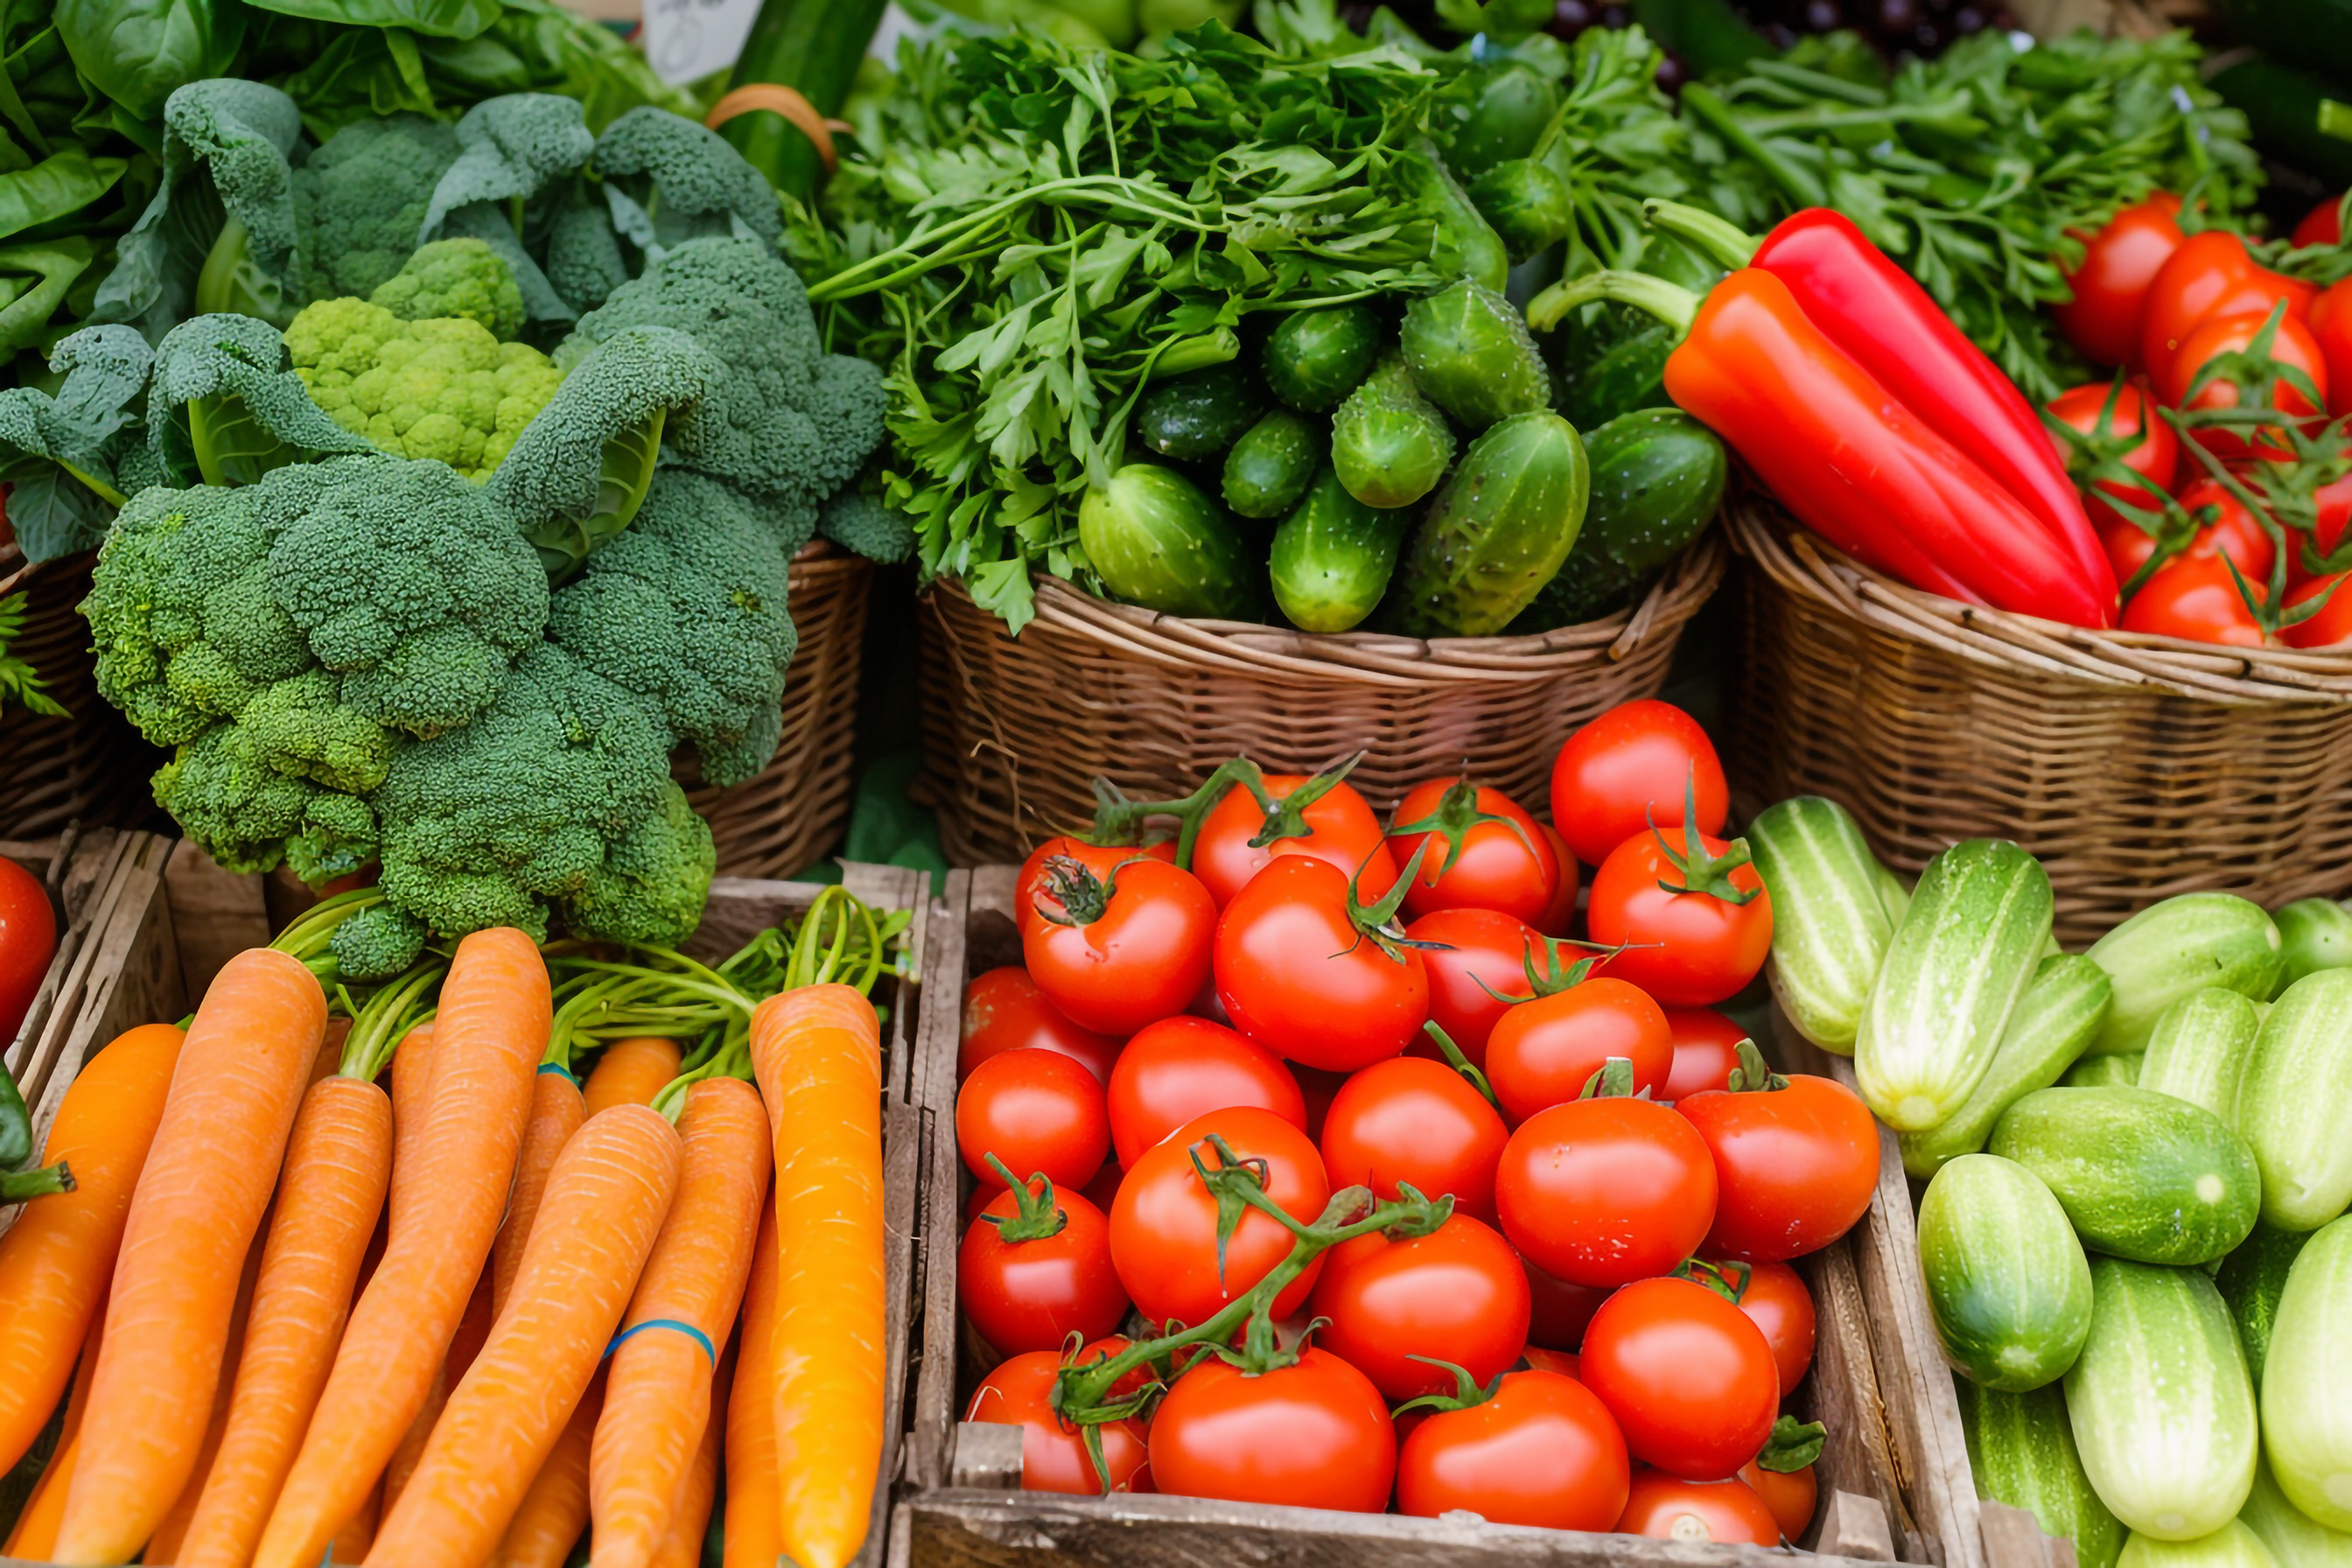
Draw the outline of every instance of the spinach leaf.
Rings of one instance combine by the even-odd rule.
[[[123,159],[110,157],[94,158],[79,146],[66,148],[32,167],[0,174],[0,238],[68,217],[100,199],[120,180],[128,164]]]
[[[68,289],[94,260],[94,247],[87,237],[72,236],[50,241],[0,247],[0,285],[13,290],[7,304],[0,310],[0,354],[12,354],[37,342]]]
[[[79,70],[135,120],[153,120],[173,90],[192,81],[229,75],[234,70],[246,32],[247,14],[242,0],[60,0],[54,14],[58,29]]]
[[[249,4],[263,10],[349,26],[368,27],[400,27],[423,36],[464,40],[478,37],[498,20],[503,10],[503,0],[246,0]]]

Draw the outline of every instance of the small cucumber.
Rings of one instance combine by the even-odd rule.
[[[2294,901],[2273,912],[2273,919],[2281,932],[2284,973],[2276,989],[2283,992],[2286,986],[2320,969],[2352,967],[2352,912],[2335,900],[2316,898]]]
[[[1548,408],[1549,398],[1549,374],[1520,312],[1503,294],[1465,279],[1438,292],[1414,300],[1405,310],[1399,342],[1416,388],[1472,431],[1484,429],[1509,416]]]
[[[2295,1261],[2311,1237],[2311,1233],[2285,1231],[2260,1222],[2249,1237],[2224,1260],[2215,1275],[2215,1282],[2230,1308],[2247,1356],[2251,1374],[2259,1387],[2264,1370],[2281,1295]]]
[[[1946,1162],[1980,1150],[2003,1112],[2023,1096],[2053,1086],[2074,1062],[2104,1017],[2112,986],[2105,972],[2085,956],[2061,954],[2042,958],[2033,979],[2012,1013],[1987,1073],[1959,1108],[1943,1122],[1926,1131],[1902,1134],[1898,1140],[1907,1173],[1922,1179],[1932,1177]],[[1780,900],[1774,896],[1777,938]],[[1752,825],[1748,836],[1752,847],[1756,837]],[[2126,1061],[2131,1058],[2097,1058],[2101,1061]]]
[[[1727,459],[1721,439],[1680,410],[1651,408],[1616,417],[1584,435],[1592,479],[1586,521],[1568,559],[1512,629],[1531,634],[1589,620],[1625,606],[1642,586],[1702,534],[1717,512],[1727,479]]]
[[[2189,1541],[2175,1542],[2136,1533],[2127,1542],[2117,1561],[2119,1568],[2284,1568],[2265,1544],[2246,1524],[2234,1519],[2210,1533]]]
[[[1137,402],[1134,419],[1139,438],[1153,453],[1184,461],[1202,461],[1224,451],[1255,422],[1265,404],[1261,391],[1245,374],[1229,363],[1168,378],[1150,386]]]
[[[1562,90],[1553,79],[1520,61],[1507,58],[1473,67],[1460,78],[1460,87],[1469,91],[1468,104],[1450,110],[1456,120],[1445,143],[1446,162],[1466,178],[1474,178],[1504,161],[1524,158],[1531,152],[1559,108]]]
[[[1266,413],[1234,443],[1224,460],[1222,489],[1225,504],[1241,516],[1259,520],[1278,518],[1296,505],[1325,465],[1327,441],[1314,425],[1285,408]]]
[[[1801,796],[1769,806],[1750,822],[1746,837],[1773,909],[1773,938],[1768,973],[1772,994],[1801,1036],[1826,1051],[1851,1056],[1859,1023],[1896,923],[1887,913],[1880,881],[1881,870],[1855,819],[1841,805],[1820,796]]]
[[[2168,899],[2138,912],[2103,936],[2088,952],[2115,980],[2115,997],[2107,1021],[2088,1054],[2127,1054],[2144,1051],[2158,1018],[2174,1001],[2213,985],[2259,999],[2271,995],[2282,963],[2280,931],[2268,914],[2248,900],[2225,893],[2192,893]]]
[[[2005,1392],[2023,1393],[2054,1382],[2074,1363],[2089,1330],[2092,1308],[2089,1264],[2063,1208],[2043,1184],[2023,1166],[1988,1154],[1965,1154],[1945,1165],[1928,1184],[1917,1215],[1919,1255],[1933,1319],[1946,1358],[1970,1380]]]
[[[1454,456],[1454,437],[1443,415],[1417,390],[1401,357],[1385,361],[1339,405],[1332,422],[1331,459],[1338,476],[1351,496],[1367,505],[1383,509],[1402,508],[1419,501],[1437,487]]]
[[[2311,1230],[2329,1222],[2352,1204],[2352,969],[2325,969],[2309,974],[2288,988],[2264,1016],[2241,1089],[2236,1126],[2253,1150],[2262,1173],[2263,1218],[2284,1229]]]
[[[2054,1384],[2027,1394],[2005,1394],[1960,1378],[1955,1384],[1973,1480],[1979,1497],[2031,1511],[2044,1532],[2074,1542],[2079,1568],[2113,1568],[2125,1542],[2126,1530],[2101,1500],[2084,1470],[2060,1389]]]
[[[1436,148],[1424,139],[1416,142],[1397,160],[1397,170],[1417,196],[1422,209],[1433,219],[1428,260],[1430,268],[1443,279],[1466,279],[1498,294],[1507,287],[1510,264],[1507,249],[1439,156]]]
[[[2144,1059],[2141,1054],[2116,1056],[2083,1056],[2068,1068],[2060,1080],[2061,1085],[2067,1088],[2136,1087]]]
[[[1079,510],[1079,539],[1087,559],[1110,593],[1121,600],[1166,613],[1199,617],[1237,619],[1250,616],[1257,603],[1254,567],[1241,532],[1213,500],[1172,468],[1132,462],[1119,468],[1107,486],[1088,489]]]
[[[1574,543],[1587,505],[1589,479],[1581,441],[1569,423],[1549,412],[1530,412],[1505,419],[1475,439],[1412,535],[1391,599],[1399,629],[1414,637],[1485,637],[1502,631],[1559,568]]]
[[[2176,1001],[2157,1021],[2136,1079],[2138,1088],[2168,1094],[2201,1107],[2234,1127],[2241,1085],[2261,1025],[2255,1003],[2235,992],[2210,988]]]
[[[1916,879],[1906,877],[1883,864],[1878,867],[1881,896],[1885,906],[1890,922],[1898,925],[1907,913],[1913,900]]]
[[[2261,1538],[2283,1568],[2352,1568],[2352,1533],[2329,1529],[2299,1511],[2281,1490],[2266,1459],[2259,1459],[2253,1484],[2239,1520]]]
[[[1274,534],[1269,568],[1274,597],[1284,614],[1305,631],[1326,633],[1346,632],[1368,618],[1384,595],[1412,521],[1404,514],[1369,507],[1349,494],[1328,467]]]
[[[1572,195],[1564,181],[1547,164],[1531,159],[1514,159],[1496,164],[1476,176],[1468,188],[1472,201],[1503,242],[1514,263],[1523,263],[1566,236],[1574,224],[1575,212]]]
[[[2352,1532],[2352,1354],[2346,1353],[2345,1327],[2352,1321],[2352,1217],[2337,1219],[2315,1234],[2292,1266],[2279,1301],[2261,1388],[2263,1440],[2280,1488],[2289,1501],[2309,1519],[2331,1530]]]
[[[2085,1245],[2099,1252],[2147,1263],[2186,1266],[2216,1262],[2245,1240],[2260,1207],[2260,1175],[2252,1152],[2233,1130],[2210,1112],[2188,1101],[2137,1087],[2041,1089],[2016,1101],[1995,1126],[1989,1151],[2023,1165],[2049,1185]]]
[[[1328,413],[1365,380],[1377,358],[1382,336],[1379,321],[1366,305],[1352,303],[1318,310],[1295,311],[1284,317],[1267,336],[1261,353],[1261,365],[1268,390],[1284,404],[1307,413]]]

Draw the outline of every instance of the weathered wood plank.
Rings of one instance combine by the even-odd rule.
[[[2071,1540],[2061,1543],[2045,1535],[2034,1516],[2028,1510],[1983,1499],[1979,1505],[1989,1568],[2055,1568],[2054,1549],[2063,1544],[2071,1563],[2074,1550]]]
[[[1875,1499],[1841,1490],[1828,1492],[1820,1511],[1820,1550],[1825,1553],[1871,1562],[1892,1563],[1896,1559],[1886,1514]]]
[[[953,1303],[954,1264],[961,1237],[957,1152],[950,1131],[965,972],[964,918],[971,892],[971,872],[950,870],[941,896],[936,899],[926,965],[927,984],[916,1054],[917,1100],[925,1113],[922,1213],[919,1255],[922,1261],[914,1424],[909,1439],[908,1481],[916,1488],[933,1489],[948,1485],[951,1428],[956,1414],[956,1315]],[[943,1296],[931,1282],[946,1281]]]
[[[1023,1447],[1024,1429],[1018,1425],[961,1421],[954,1427],[954,1452],[950,1468],[950,1486],[962,1489],[1019,1491],[1024,1468]]]
[[[164,876],[175,931],[183,933],[178,946],[185,994],[200,997],[223,965],[239,952],[268,944],[275,934],[268,917],[263,877],[228,872],[194,844],[182,841],[173,849]]]

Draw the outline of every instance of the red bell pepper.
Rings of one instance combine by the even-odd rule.
[[[2272,271],[2255,261],[2238,235],[2210,229],[2188,239],[2168,258],[2149,286],[2142,318],[2142,361],[2151,383],[2160,388],[2168,384],[2173,358],[2200,324],[2216,317],[2242,314],[2267,315],[2281,300],[2288,301],[2288,317],[2305,320],[2318,291],[2315,285]]]

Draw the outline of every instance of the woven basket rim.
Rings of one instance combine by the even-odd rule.
[[[1726,502],[1727,534],[1731,545],[1782,589],[1810,601],[1818,608],[1975,662],[2060,681],[2161,689],[2180,696],[2234,703],[2352,703],[2352,650],[2230,647],[2148,634],[2084,628],[1965,603],[1910,587],[1853,559],[1798,524],[1778,501],[1751,488]]]
[[[1727,561],[1717,530],[1711,529],[1665,572],[1636,605],[1605,617],[1534,636],[1423,639],[1378,633],[1313,634],[1263,623],[1190,618],[1098,599],[1052,575],[1033,573],[1036,626],[1095,643],[1122,658],[1192,668],[1207,666],[1252,676],[1416,688],[1449,682],[1509,683],[1548,680],[1581,666],[1620,662],[1656,635],[1688,622],[1720,584]],[[925,592],[952,595],[980,615],[961,580],[941,575]]]

